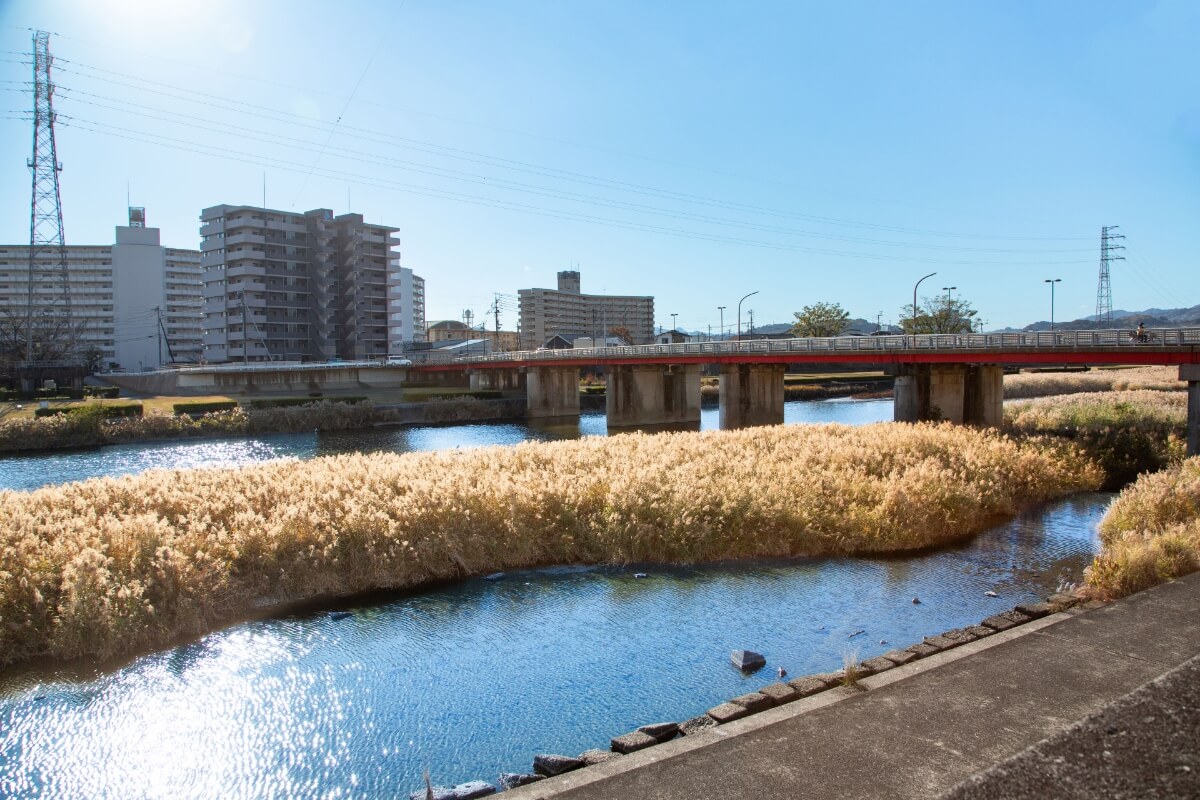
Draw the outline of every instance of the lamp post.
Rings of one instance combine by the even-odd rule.
[[[877,312],[877,333],[881,334],[882,330],[881,323],[882,311]]]
[[[918,280],[914,286],[913,295],[912,333],[914,337],[914,346],[915,344],[916,327],[917,313],[917,290],[919,286],[924,280],[937,274],[936,272],[927,275]]]
[[[737,320],[738,340],[740,343],[741,337],[741,321],[740,312],[742,302],[749,297],[760,292],[757,290],[742,297],[739,301],[737,309]]]
[[[674,338],[674,335],[677,328],[676,318],[678,317],[677,313],[671,313],[672,321],[672,338]]]
[[[952,286],[948,287],[942,287],[942,290],[947,292],[946,309],[946,321],[947,333],[955,332],[951,330],[954,326],[952,324],[951,291],[956,290],[957,286]]]
[[[1045,279],[1044,282],[1050,284],[1051,294],[1051,306],[1050,329],[1053,333],[1055,329],[1054,304],[1055,284],[1062,281],[1059,277],[1054,279]]]
[[[718,308],[720,315],[719,338],[724,339],[723,311],[725,310],[726,306],[719,306]]]

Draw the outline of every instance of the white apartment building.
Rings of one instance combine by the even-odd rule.
[[[410,269],[401,267],[399,258],[391,259],[391,268],[388,275],[388,318],[389,354],[401,354],[412,342],[425,342],[425,282]]]
[[[389,351],[389,273],[398,256],[397,228],[366,224],[361,214],[334,215],[328,208],[298,213],[240,205],[219,205],[201,211],[201,258],[203,277],[205,358],[210,362],[259,361],[353,360],[386,356]]]
[[[602,341],[608,332],[622,328],[628,330],[632,344],[651,343],[654,332],[654,298],[649,296],[588,295],[580,293],[580,273],[576,271],[562,271],[557,274],[558,290],[536,288],[519,290],[520,338],[522,349],[535,349],[555,335],[570,336],[589,336]]]
[[[67,245],[66,252],[72,327],[81,330],[78,352],[85,357],[90,349],[98,352],[102,368],[132,371],[150,370],[173,363],[195,363],[200,359],[202,310],[200,251],[161,247],[159,229],[145,227],[144,208],[129,208],[129,226],[116,226],[114,245]],[[27,313],[29,294],[29,245],[0,245],[0,314],[22,317]]]

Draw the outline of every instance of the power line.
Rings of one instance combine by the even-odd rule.
[[[552,198],[658,215],[686,221],[713,223],[763,232],[892,247],[990,253],[1061,253],[1092,252],[1090,248],[1044,249],[991,248],[905,242],[826,234],[821,232],[765,225],[685,212],[678,212],[641,204],[630,203],[512,181],[492,179],[486,176],[390,158],[365,151],[336,149],[331,154],[361,162],[365,156],[372,163],[412,172],[487,186],[495,186]],[[328,148],[314,149],[315,142],[256,129],[222,123],[214,123],[206,118],[146,106],[66,88],[68,99],[72,102],[174,124],[232,135],[229,130],[238,131],[237,137],[274,145],[287,142],[298,143],[283,145],[297,150],[324,154]],[[94,97],[195,121],[188,123],[155,115],[132,111],[76,98],[79,94]],[[251,133],[272,138],[268,139],[245,135]]]
[[[341,130],[388,139],[389,143],[439,156],[483,163],[491,166],[538,174],[544,177],[587,183],[599,186],[734,210],[798,219],[838,226],[865,228],[890,232],[951,238],[1017,241],[1085,241],[1089,237],[1051,237],[969,234],[879,224],[785,211],[749,204],[737,203],[578,173],[436,144],[393,134],[348,126],[341,126]],[[113,75],[217,101],[212,103],[68,69],[62,70],[86,78],[171,97],[175,99],[219,108],[225,111],[257,116],[281,123],[280,116],[298,120],[286,123],[324,130],[331,128],[328,124],[317,124],[299,115],[192,89],[63,59],[81,69]],[[230,106],[243,106],[248,110]]]
[[[714,242],[752,246],[785,251],[886,261],[955,265],[1002,266],[1035,266],[1089,263],[1085,260],[1023,261],[1016,262],[956,260],[893,256],[805,247],[682,230],[529,205],[396,181],[321,168],[321,176],[363,185],[494,208],[513,210],[548,217]],[[140,131],[77,118],[65,117],[61,124],[111,137],[149,144],[261,166],[266,166],[302,174],[306,168],[293,162]],[[132,131],[150,139],[130,136]],[[116,128],[120,134],[100,128]]]

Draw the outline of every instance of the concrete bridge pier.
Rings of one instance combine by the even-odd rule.
[[[608,367],[606,395],[608,428],[678,425],[700,426],[700,365],[616,365]]]
[[[577,367],[549,366],[529,367],[526,377],[527,389],[527,417],[534,419],[579,416],[580,412],[579,371]]]
[[[719,380],[720,428],[724,430],[756,426],[782,424],[784,420],[784,382],[785,366],[781,364],[723,364]]]
[[[1181,365],[1179,371],[1179,379],[1188,382],[1187,433],[1187,457],[1200,455],[1200,365]]]
[[[894,420],[901,421],[944,420],[959,424],[968,424],[986,427],[999,427],[1003,420],[1003,369],[996,365],[940,364],[916,364],[904,366],[896,379],[894,391]]]
[[[470,387],[472,391],[486,391],[490,390],[507,391],[517,391],[525,388],[525,375],[518,369],[512,368],[510,369],[492,369],[472,370],[470,374]]]

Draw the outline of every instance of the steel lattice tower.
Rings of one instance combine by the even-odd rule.
[[[54,87],[51,77],[52,57],[49,50],[49,33],[37,30],[33,38],[34,101],[33,110],[34,127],[32,156],[27,163],[32,173],[31,221],[30,229],[28,298],[25,319],[26,364],[65,362],[75,349],[76,338],[72,323],[66,248],[64,238],[59,176],[62,167],[57,158],[54,128],[55,116],[52,102]]]
[[[1112,305],[1110,271],[1110,263],[1115,260],[1124,260],[1123,256],[1113,254],[1117,251],[1124,249],[1123,245],[1112,243],[1116,240],[1124,239],[1124,235],[1111,233],[1120,226],[1102,226],[1100,268],[1097,294],[1096,317],[1098,325],[1111,324],[1112,320]]]

